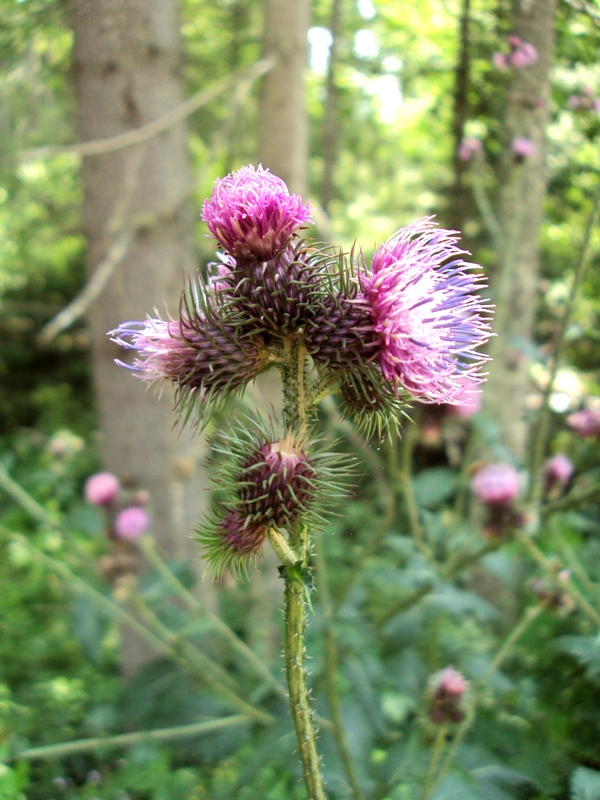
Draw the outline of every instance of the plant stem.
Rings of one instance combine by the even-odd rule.
[[[307,571],[308,567],[309,539],[308,529],[297,525],[289,527],[289,544],[279,531],[273,530],[269,533],[270,540],[282,561],[281,572],[285,580],[284,651],[291,714],[294,722],[300,756],[309,800],[326,800],[323,785],[320,761],[316,747],[316,738],[306,682],[304,632],[306,624]],[[302,440],[307,435],[308,402],[306,392],[306,349],[301,339],[293,337],[283,342],[283,362],[280,367],[283,385],[284,405],[283,417],[286,428],[298,434]]]
[[[407,427],[404,439],[402,443],[401,480],[405,505],[411,532],[418,550],[431,560],[431,553],[424,539],[423,529],[419,517],[419,512],[415,497],[412,476],[412,458],[418,430],[417,424]]]
[[[284,646],[286,670],[290,700],[290,707],[296,731],[299,751],[303,767],[304,777],[308,794],[308,800],[327,800],[324,792],[319,759],[316,748],[316,740],[306,684],[304,632],[306,622],[305,603],[305,589],[302,583],[286,571],[285,604],[285,637]]]
[[[215,676],[212,661],[194,649],[183,652],[175,637],[157,619],[140,599],[139,606],[144,608],[146,617],[151,620],[154,631],[110,598],[106,596],[71,571],[67,565],[49,556],[34,545],[25,537],[0,525],[0,530],[14,540],[27,547],[36,560],[51,570],[69,584],[75,586],[90,597],[113,618],[126,625],[158,652],[172,658],[192,671],[195,675],[209,686],[233,707],[258,723],[269,724],[274,720],[271,716],[242,699],[230,688],[219,681],[219,676]]]
[[[222,619],[212,612],[181,583],[162,559],[156,549],[154,541],[149,537],[143,537],[139,542],[140,548],[150,563],[164,579],[193,615],[201,615],[208,619],[215,630],[219,632],[228,643],[242,658],[253,666],[258,674],[281,696],[287,700],[288,696],[284,688],[277,680],[265,664],[248,645],[239,638],[235,633]]]
[[[596,610],[582,593],[575,587],[569,578],[561,583],[565,590],[572,598],[579,607],[582,612],[586,614],[591,621],[596,625],[600,627],[600,613]],[[554,578],[556,575],[556,571],[544,554],[529,536],[522,531],[518,531],[517,535],[520,541],[534,559],[550,577]]]
[[[427,800],[432,787],[432,783],[438,763],[444,750],[446,743],[447,726],[442,723],[438,728],[432,751],[430,760],[424,781],[421,796],[421,800]]]
[[[333,609],[329,592],[327,564],[323,549],[322,537],[317,533],[316,561],[319,580],[319,594],[324,620],[325,668],[325,678],[327,697],[331,715],[332,731],[335,740],[342,765],[354,796],[355,800],[364,800],[364,795],[362,791],[354,765],[353,758],[348,746],[344,728],[337,683],[337,667],[338,663],[337,644],[333,625],[334,621]]]
[[[551,419],[549,401],[560,365],[568,327],[570,323],[578,292],[586,273],[589,261],[588,253],[597,215],[600,208],[600,186],[596,193],[592,210],[586,227],[578,261],[575,267],[572,285],[564,308],[547,382],[542,398],[535,437],[532,448],[532,455],[530,467],[530,473],[532,477],[531,492],[531,498],[534,508],[538,507],[543,493],[543,478],[540,473],[540,468],[544,457]]]
[[[26,749],[8,758],[9,761],[29,761],[41,759],[61,758],[71,754],[103,749],[130,746],[149,741],[169,741],[203,735],[223,728],[242,724],[248,721],[247,715],[242,714],[186,725],[167,728],[133,732],[111,736],[82,739]]]

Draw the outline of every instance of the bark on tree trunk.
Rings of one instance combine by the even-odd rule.
[[[265,0],[264,56],[274,54],[278,60],[274,68],[264,77],[260,102],[259,143],[259,161],[284,180],[292,193],[307,195],[308,131],[304,86],[307,57],[307,36],[310,14],[309,0]]]
[[[512,72],[506,111],[506,155],[499,198],[498,215],[503,237],[497,271],[492,280],[492,294],[496,307],[494,329],[497,335],[491,342],[490,351],[493,358],[484,394],[484,406],[488,414],[499,426],[500,441],[517,460],[524,460],[527,443],[526,399],[530,386],[528,362],[523,345],[532,340],[538,286],[539,236],[547,180],[545,166],[545,131],[548,119],[548,100],[550,92],[550,70],[554,49],[554,24],[557,0],[523,0],[515,4],[513,34],[536,47],[539,57],[535,64]],[[522,137],[529,139],[535,148],[533,154],[520,159],[512,149],[513,140]]]
[[[155,535],[164,557],[195,557],[189,537],[198,518],[204,475],[198,464],[202,455],[199,437],[173,432],[172,393],[166,388],[161,399],[113,361],[124,356],[122,350],[110,342],[106,333],[125,320],[144,319],[155,307],[164,314],[165,302],[176,315],[184,274],[193,268],[190,174],[184,126],[180,124],[141,145],[87,158],[83,162],[84,205],[83,220],[89,243],[88,261],[90,275],[117,235],[131,227],[135,228],[128,250],[88,315],[92,341],[92,367],[101,435],[100,447],[104,466],[119,476],[124,483],[150,491]],[[184,100],[179,70],[179,22],[176,3],[163,0],[73,0],[72,9],[74,78],[77,98],[78,134],[82,141],[101,139],[136,128],[164,114]],[[130,654],[127,670],[134,669],[136,656]]]

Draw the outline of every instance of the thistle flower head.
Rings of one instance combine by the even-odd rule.
[[[89,477],[85,483],[84,492],[85,497],[88,502],[95,505],[109,505],[118,496],[120,489],[120,483],[117,477],[113,474],[109,472],[100,472]]]
[[[590,406],[592,407],[582,409],[569,415],[566,420],[567,424],[575,434],[583,438],[595,436],[596,437],[600,436],[600,406]]]
[[[511,145],[513,151],[516,156],[521,159],[527,158],[533,155],[536,150],[534,142],[530,139],[526,137],[517,137],[512,140]]]
[[[564,488],[569,482],[574,472],[575,468],[573,462],[564,454],[557,454],[546,461],[543,467],[543,474],[545,485],[547,490],[554,487]]]
[[[290,195],[285,182],[259,165],[256,169],[252,166],[247,166],[216,181],[211,198],[204,202],[202,215],[211,233],[223,248],[236,258],[256,258],[264,260],[272,257],[284,247],[296,231],[311,221],[309,204],[303,205],[301,197],[297,195]]]
[[[216,480],[223,488],[224,497],[218,500],[215,510],[198,529],[198,536],[208,562],[218,577],[228,566],[236,574],[243,573],[260,552],[271,527],[289,532],[298,525],[309,522],[314,526],[320,519],[316,510],[318,503],[322,502],[326,480],[328,492],[335,494],[340,487],[330,481],[330,468],[327,456],[314,448],[310,449],[292,433],[279,436],[257,424],[255,430],[240,430],[222,437],[223,451],[231,461],[227,466],[221,466]]]
[[[247,337],[239,325],[228,325],[211,303],[210,289],[198,275],[195,283],[191,281],[187,292],[182,297],[179,320],[146,317],[145,321],[125,322],[109,334],[116,343],[136,353],[132,364],[118,363],[132,371],[137,377],[149,382],[161,380],[172,382],[176,386],[178,408],[187,418],[195,404],[199,408],[201,421],[203,411],[214,397],[225,399],[229,394],[254,379],[263,366],[266,354],[262,340],[258,337]]]
[[[150,516],[146,510],[138,506],[130,506],[120,511],[116,516],[113,527],[113,533],[116,538],[125,539],[130,541],[134,541],[138,539],[149,529],[151,522]]]
[[[484,505],[496,508],[510,506],[519,495],[521,490],[518,472],[512,465],[501,463],[487,465],[476,472],[472,482],[472,491]]]
[[[474,385],[482,382],[481,367],[488,358],[475,350],[489,339],[489,308],[475,292],[482,284],[482,277],[471,275],[469,271],[475,267],[461,259],[465,252],[457,246],[457,232],[437,228],[431,218],[423,218],[398,232],[380,247],[373,256],[372,271],[360,276],[365,303],[372,320],[372,326],[378,337],[378,358],[384,377],[397,389],[401,387],[422,402],[455,404],[460,401],[467,381]]]
[[[428,713],[431,720],[437,724],[443,724],[449,722],[457,723],[463,719],[469,687],[469,683],[460,672],[449,666],[432,676],[429,682],[427,695],[428,707]]]

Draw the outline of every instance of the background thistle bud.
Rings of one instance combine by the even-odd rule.
[[[463,719],[467,702],[469,684],[460,672],[449,666],[432,676],[429,682],[427,693],[427,709],[430,719],[437,724],[444,724],[450,722],[457,723]]]

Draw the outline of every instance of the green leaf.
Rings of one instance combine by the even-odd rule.
[[[573,773],[571,777],[570,794],[571,800],[600,800],[600,771],[598,771],[583,767],[578,767]]]
[[[556,643],[558,648],[574,656],[578,661],[586,666],[586,677],[592,679],[596,679],[600,677],[600,636],[563,636],[558,639]]]
[[[418,505],[425,508],[434,508],[449,498],[455,493],[457,486],[457,478],[455,472],[445,467],[438,467],[425,470],[415,476],[413,483],[415,498]]]

